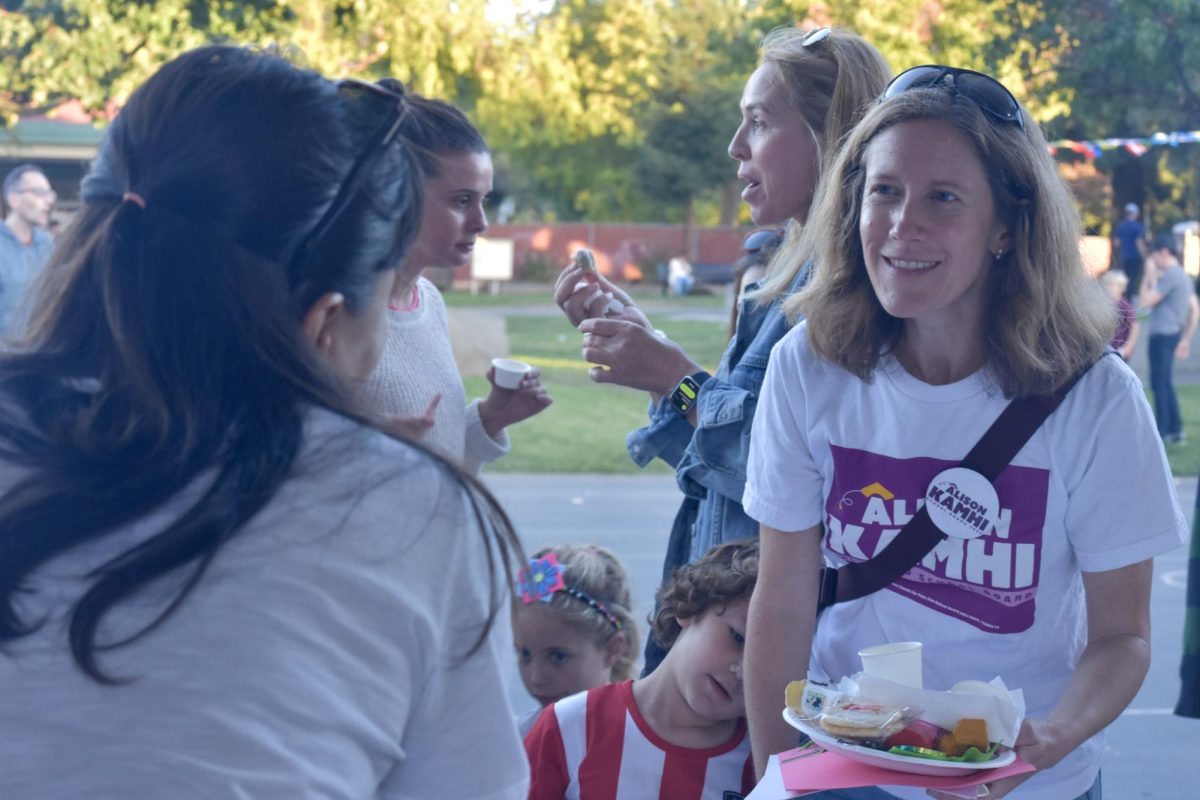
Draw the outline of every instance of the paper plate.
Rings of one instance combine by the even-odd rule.
[[[912,774],[937,776],[960,775],[1003,767],[1012,763],[1016,757],[1015,751],[1007,749],[988,762],[966,762],[940,761],[896,754],[843,742],[817,726],[810,725],[789,709],[784,708],[783,717],[787,723],[808,736],[815,742],[828,750],[860,763]]]

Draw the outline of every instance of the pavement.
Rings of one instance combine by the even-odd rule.
[[[484,477],[510,514],[528,550],[551,543],[597,543],[613,549],[622,559],[630,575],[636,618],[644,620],[653,606],[653,592],[660,582],[662,558],[680,496],[672,476],[497,474]],[[1171,712],[1178,697],[1187,555],[1186,545],[1156,559],[1151,608],[1153,631],[1151,668],[1144,685],[1127,710],[1109,728],[1103,772],[1104,795],[1110,799],[1195,800],[1200,794],[1200,757],[1194,752],[1200,740],[1200,720],[1175,717]],[[1177,480],[1180,501],[1191,519],[1198,483],[1191,478]],[[536,705],[525,692],[514,672],[510,693],[516,709],[522,712]]]

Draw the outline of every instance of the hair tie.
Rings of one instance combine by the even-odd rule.
[[[529,604],[536,601],[550,603],[555,593],[561,592],[581,601],[599,613],[619,632],[622,628],[622,623],[605,605],[581,590],[566,585],[563,576],[563,568],[552,551],[541,558],[533,559],[519,572],[517,590],[524,604]]]
[[[144,211],[146,208],[146,201],[140,194],[130,191],[123,194],[122,199],[123,202],[132,202]]]

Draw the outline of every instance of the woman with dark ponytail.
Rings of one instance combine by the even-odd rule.
[[[491,496],[454,465],[379,432],[353,405],[354,385],[373,371],[386,336],[385,308],[394,272],[415,237],[421,202],[419,167],[397,134],[407,108],[403,97],[372,85],[327,81],[276,56],[211,46],[176,58],[136,91],[110,129],[82,188],[83,207],[55,251],[36,292],[29,337],[0,362],[0,798],[524,797],[527,773],[506,695],[509,626],[493,624],[507,597],[516,537]],[[466,766],[455,754],[466,741],[479,742]]]

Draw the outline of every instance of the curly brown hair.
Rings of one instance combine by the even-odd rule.
[[[755,586],[758,568],[759,541],[755,538],[735,541],[715,546],[697,561],[675,569],[670,579],[661,586],[656,595],[656,609],[649,621],[655,637],[664,648],[671,649],[682,629],[678,619],[697,619],[714,607],[721,613],[729,605],[749,596]]]

